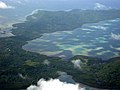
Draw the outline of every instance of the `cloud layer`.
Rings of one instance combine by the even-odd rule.
[[[69,75],[65,72],[59,71],[57,71],[57,74],[60,75],[58,78],[60,81],[70,83],[75,84],[76,83],[73,79],[71,75]]]
[[[115,40],[120,40],[120,34],[117,34],[111,33],[111,38]]]
[[[108,7],[104,5],[99,3],[95,3],[95,5],[94,9],[97,10],[107,10],[112,8],[110,7]]]
[[[36,85],[32,85],[27,88],[27,90],[85,90],[85,88],[81,88],[80,89],[79,84],[73,84],[62,82],[58,79],[51,79],[47,81],[43,79],[40,79],[37,84],[37,87]]]
[[[7,4],[1,1],[0,2],[0,9],[14,9],[15,7],[7,5]]]
[[[79,60],[72,60],[72,64],[73,63],[75,68],[81,69],[82,61],[78,59]]]
[[[43,61],[44,66],[45,65],[49,65],[50,64],[50,60],[49,62],[47,59]]]

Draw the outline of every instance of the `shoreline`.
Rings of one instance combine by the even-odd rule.
[[[31,50],[30,50],[26,48],[28,44],[32,43],[31,42],[41,38],[43,36],[51,34],[49,33],[43,33],[42,36],[31,40],[27,41],[27,44],[23,45],[22,48],[23,50],[31,52],[36,53],[43,55],[47,55],[49,57],[58,57],[63,59],[64,61],[64,56],[63,58],[59,56],[57,55],[59,54],[53,55],[48,55],[43,53],[46,52],[48,51],[45,51],[42,53],[40,53],[34,50],[35,49]],[[116,19],[105,20],[94,23],[88,23],[84,24],[80,27],[72,30],[61,31],[57,31],[50,33],[53,34],[63,32],[63,33],[66,32],[72,32],[78,30],[76,29],[81,29],[86,26],[93,24],[95,24],[93,25],[105,22],[115,22],[119,20],[120,20],[120,18],[114,18]],[[108,60],[115,57],[111,57],[109,58],[102,58],[103,62],[104,61]],[[95,56],[87,55],[88,57],[92,57],[101,58],[100,56]],[[73,54],[73,56],[71,57],[77,56]],[[54,53],[57,51],[53,52]],[[114,56],[117,57],[119,56]],[[65,59],[67,58],[66,56]],[[81,55],[82,55],[82,54],[81,53]],[[69,58],[68,57],[68,59],[69,59]]]

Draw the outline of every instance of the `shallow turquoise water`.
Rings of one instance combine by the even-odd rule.
[[[78,28],[72,31],[60,31],[52,33],[46,33],[41,37],[28,42],[28,44],[24,45],[23,48],[24,49],[28,51],[35,52],[46,55],[51,56],[56,56],[64,58],[69,58],[75,55],[84,55],[98,57],[105,59],[111,58],[114,57],[120,56],[120,19],[116,19],[114,20],[102,21],[102,22],[87,24],[84,25],[80,28]]]

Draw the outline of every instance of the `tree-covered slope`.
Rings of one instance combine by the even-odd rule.
[[[78,60],[78,59],[82,61],[81,68],[82,72],[84,72],[84,74],[82,75],[77,76],[78,79],[77,79],[79,83],[79,79],[80,81],[83,80],[83,84],[84,83],[91,86],[95,86],[100,88],[109,89],[115,89],[115,90],[120,88],[120,57],[112,58],[106,61],[104,61],[98,58],[94,58],[85,56],[78,55],[70,59],[73,60]]]
[[[107,87],[115,89],[113,88],[119,88],[120,90],[120,58],[113,58],[112,61],[104,63],[106,64],[102,66],[104,67],[100,68],[100,70],[96,73],[98,78],[100,82],[100,86],[104,87],[108,88]]]
[[[115,19],[116,18],[120,18],[120,10],[105,10],[101,11],[89,10],[74,10],[70,11],[67,11],[69,12],[63,11],[39,11],[36,13],[27,17],[26,21],[23,23],[15,24],[12,26],[17,27],[17,30],[14,30],[13,34],[14,32],[17,35],[25,35],[29,36],[30,34],[30,37],[33,36],[33,33],[36,37],[39,34],[44,33],[48,33],[58,31],[62,31],[71,30],[81,27],[81,25],[88,23],[93,23],[105,20]]]

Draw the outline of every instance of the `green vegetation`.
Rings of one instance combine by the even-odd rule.
[[[72,58],[73,61],[75,58],[75,60],[79,59],[84,63],[84,67],[82,67],[81,71],[85,73],[81,75],[81,74],[77,76],[77,74],[74,76],[77,78],[73,78],[77,81],[80,82],[82,81],[82,83],[95,87],[101,88],[114,89],[119,89],[120,87],[120,57],[113,58],[106,61],[102,61],[101,59],[97,58],[93,58],[85,56],[78,55]],[[86,63],[86,59],[87,57],[87,62],[88,62],[86,65],[85,61]],[[90,62],[92,61],[93,63]],[[97,60],[97,64],[96,62]]]
[[[89,23],[93,23],[105,20],[115,19],[116,18],[120,18],[120,10],[110,10],[106,11],[106,10],[101,11],[87,10],[73,10],[68,12],[62,11],[54,11],[56,12],[48,11],[38,11],[38,13],[36,13],[27,17],[27,21],[25,21],[24,23],[14,24],[13,26],[18,28],[14,30],[13,30],[15,35],[24,36],[25,38],[25,36],[29,38],[29,40],[40,36],[41,34],[45,33],[49,33],[57,31],[61,31],[72,30],[80,27],[84,24]]]
[[[109,62],[104,65],[96,74],[98,78],[101,83],[100,82],[100,86],[104,86],[106,89],[107,87],[105,86],[108,86],[108,87],[113,89],[116,88],[120,88],[120,58],[114,58],[112,62]]]
[[[88,85],[101,88],[112,88],[116,89],[120,88],[120,58],[115,59],[111,60],[108,62],[102,62],[102,60],[97,58],[93,58],[85,56],[76,56],[71,59],[71,60],[76,59],[80,59],[85,65],[86,66],[82,68],[83,70],[76,69],[73,65],[70,60],[68,61],[61,60],[60,58],[54,57],[47,57],[47,56],[29,52],[22,49],[22,46],[26,44],[27,41],[34,39],[41,36],[44,33],[49,33],[57,31],[72,30],[76,28],[78,28],[82,25],[86,23],[92,23],[104,20],[114,19],[116,18],[120,18],[120,10],[97,11],[87,10],[83,11],[81,10],[73,10],[68,12],[60,11],[53,12],[47,11],[40,11],[36,14],[31,15],[27,17],[27,21],[23,23],[14,24],[13,26],[17,28],[12,30],[13,32],[16,36],[12,37],[4,38],[0,38],[0,90],[14,90],[23,89],[29,86],[30,84],[35,83],[41,78],[49,79],[50,78],[54,78],[58,77],[57,71],[62,71],[67,73],[70,75],[72,75],[74,80],[78,82],[81,82]],[[50,65],[44,65],[43,63],[46,59],[50,61]],[[19,76],[19,73],[27,77],[24,79]]]
[[[39,62],[35,62],[31,60],[27,60],[27,62],[26,60],[24,65],[33,66],[35,66],[39,64]]]

